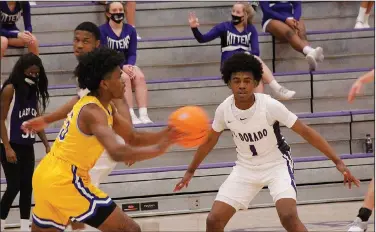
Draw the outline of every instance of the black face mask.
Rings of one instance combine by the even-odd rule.
[[[37,78],[32,77],[25,75],[25,82],[29,84],[29,85],[33,85],[37,84],[38,80]]]
[[[245,16],[238,16],[232,15],[232,19],[231,22],[235,25],[241,24],[240,23],[244,20],[242,18]]]
[[[111,15],[110,19],[116,23],[119,24],[124,20],[124,13],[115,13],[111,14]]]

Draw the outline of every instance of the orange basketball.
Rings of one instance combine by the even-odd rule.
[[[181,108],[180,108],[174,112],[169,116],[168,124],[172,126],[180,132],[184,134],[182,138],[177,143],[181,146],[186,148],[190,148],[198,146],[206,142],[208,137],[209,129],[209,122],[210,124],[209,118],[206,112],[201,107],[193,106],[186,106]]]

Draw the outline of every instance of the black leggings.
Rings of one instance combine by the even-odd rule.
[[[17,159],[17,163],[11,163],[7,162],[6,157],[4,145],[0,143],[1,155],[1,162],[5,175],[7,183],[7,188],[1,200],[0,207],[1,220],[5,220],[7,218],[9,211],[16,196],[20,192],[19,202],[20,212],[20,219],[30,219],[32,192],[32,176],[34,171],[35,159],[34,150],[33,145],[23,145],[11,143],[12,148],[16,154]]]

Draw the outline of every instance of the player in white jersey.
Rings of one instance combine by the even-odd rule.
[[[334,162],[338,170],[343,174],[345,183],[349,182],[349,188],[352,182],[359,186],[359,181],[352,174],[323,137],[310,127],[302,122],[280,102],[264,94],[257,94],[253,92],[260,80],[263,72],[261,64],[254,56],[242,53],[234,55],[225,62],[222,71],[222,78],[234,94],[229,97],[217,108],[208,141],[199,147],[184,177],[176,186],[174,191],[178,191],[188,184],[193,176],[196,169],[216,144],[220,136],[225,129],[229,129],[232,133],[237,153],[237,160],[232,172],[220,188],[207,220],[207,231],[223,232],[227,223],[238,210],[248,208],[250,202],[264,186],[268,186],[282,224],[287,231],[308,231],[298,217],[296,203],[296,186],[294,176],[294,165],[290,155],[290,148],[281,134],[279,124],[283,124],[294,131],[323,153]]]
[[[357,216],[353,223],[349,227],[348,232],[365,232],[367,229],[368,221],[371,215],[374,208],[375,202],[374,188],[375,189],[374,183],[374,179],[373,177],[368,187],[362,207],[360,208]],[[363,84],[373,82],[375,73],[374,69],[369,72],[358,78],[352,86],[350,90],[348,96],[348,100],[351,104],[355,98],[356,94],[360,94]]]

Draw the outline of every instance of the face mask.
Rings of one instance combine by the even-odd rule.
[[[111,15],[110,19],[116,23],[119,24],[124,20],[124,13],[115,13],[111,14]]]
[[[238,16],[232,15],[232,20],[231,20],[234,25],[236,25],[240,24],[243,20],[241,19],[245,16]]]
[[[24,79],[26,83],[28,83],[30,85],[35,85],[37,81],[37,78],[30,77],[25,75],[25,79]]]

